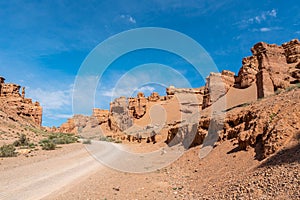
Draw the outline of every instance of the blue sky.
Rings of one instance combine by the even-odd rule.
[[[200,1],[143,0],[87,1],[0,1],[0,76],[4,76],[8,82],[14,82],[26,87],[26,96],[40,101],[44,109],[43,125],[50,126],[54,125],[58,126],[73,114],[72,107],[72,91],[75,77],[82,63],[88,54],[100,43],[109,37],[126,30],[143,27],[161,27],[176,30],[189,36],[203,46],[213,59],[219,70],[228,69],[237,73],[240,67],[242,58],[251,55],[250,48],[256,43],[260,41],[279,44],[300,36],[300,6],[298,1],[236,1],[228,0],[218,1],[214,0]],[[147,50],[132,52],[127,55],[122,56],[111,65],[105,73],[97,89],[95,106],[108,109],[111,98],[112,89],[116,83],[127,71],[136,66],[149,63],[159,63],[173,67],[190,81],[191,87],[198,87],[203,85],[203,78],[196,73],[192,66],[180,57],[170,53],[157,50]],[[148,93],[154,90],[163,94],[164,90],[162,86],[151,84],[128,89],[133,96],[138,89]],[[174,81],[174,85],[178,85],[178,80],[170,78],[170,82]]]

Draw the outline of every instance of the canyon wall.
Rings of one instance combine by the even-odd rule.
[[[2,105],[1,108],[4,111],[15,120],[19,120],[16,118],[20,117],[32,120],[32,121],[36,125],[41,126],[42,122],[42,108],[39,103],[40,102],[32,102],[32,99],[28,98],[25,98],[25,89],[26,88],[22,87],[22,92],[20,95],[20,90],[21,86],[16,84],[10,83],[5,83],[5,78],[1,77],[0,78],[0,101]]]

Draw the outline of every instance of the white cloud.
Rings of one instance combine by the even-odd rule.
[[[70,102],[71,96],[70,91],[59,91],[61,90],[55,91],[49,91],[43,90],[40,88],[36,89],[28,89],[27,94],[28,92],[28,96],[29,96],[35,100],[39,101],[42,106],[43,106],[44,110],[62,109],[64,106],[69,105],[71,104],[71,100]]]
[[[129,20],[130,22],[135,24],[136,22],[136,20],[132,17],[130,15]]]
[[[259,24],[263,23],[263,22],[277,17],[277,13],[276,9],[272,9],[272,10],[262,12],[258,15],[255,16],[241,21],[237,23],[235,23],[241,27],[239,28],[244,28],[248,26],[248,25],[255,24]]]
[[[273,9],[270,11],[262,12],[261,14],[254,17],[255,18],[251,18],[247,21],[254,23],[252,22],[260,23],[267,20],[267,18],[276,18],[277,16],[277,11],[274,9]]]
[[[268,32],[273,31],[280,30],[283,28],[281,27],[263,27],[261,28],[256,28],[251,30],[254,32]]]
[[[269,28],[264,27],[259,29],[261,30],[259,31],[264,32],[268,32],[272,30],[273,29]]]
[[[125,21],[129,22],[133,24],[136,24],[136,19],[130,15],[124,15],[124,14],[120,16],[121,18],[127,20]]]
[[[154,87],[148,86],[144,86],[140,88],[135,89],[137,90],[135,91],[139,91],[144,93],[147,92],[152,92],[156,89]]]
[[[277,11],[274,9],[266,13],[268,14],[268,15],[273,17],[277,17]]]

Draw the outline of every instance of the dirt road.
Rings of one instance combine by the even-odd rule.
[[[75,144],[76,148],[65,147],[56,151],[59,152],[52,153],[43,160],[39,160],[38,157],[23,158],[16,160],[17,164],[10,162],[12,160],[2,160],[1,163],[2,167],[0,173],[1,180],[0,183],[0,199],[40,199],[81,178],[102,168],[103,166],[92,157],[89,154],[83,146],[80,147],[79,144]]]

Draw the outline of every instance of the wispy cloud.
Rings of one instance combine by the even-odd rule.
[[[269,18],[276,18],[277,16],[277,11],[274,9],[270,10],[272,11],[266,11],[261,13],[261,14],[247,20],[248,23],[260,23],[267,20]]]
[[[249,26],[250,25],[260,24],[269,20],[277,18],[277,10],[275,9],[271,9],[273,10],[265,11],[261,12],[260,14],[243,20],[236,23],[240,28],[245,28]]]
[[[27,91],[27,95],[34,99],[39,101],[45,110],[62,109],[64,106],[72,104],[71,103],[71,91],[69,90],[64,91],[60,90],[54,91],[47,91],[43,90],[40,88],[34,89],[30,89],[30,87]]]
[[[281,30],[283,28],[279,27],[264,27],[257,29],[253,29],[253,32],[268,32],[277,30]]]
[[[145,92],[151,92],[155,91],[155,88],[150,86],[144,86],[140,88],[137,88],[138,91]]]
[[[56,120],[61,119],[66,119],[72,116],[70,112],[70,108],[72,103],[71,94],[72,96],[72,90],[70,89],[66,90],[48,91],[40,88],[34,89],[28,88],[26,92],[26,96],[28,96],[34,100],[39,101],[41,105],[43,108],[43,116],[47,118],[46,120],[48,119],[52,119]],[[46,121],[46,125],[48,125],[47,123]]]
[[[123,19],[124,19],[128,22],[134,24],[136,24],[136,19],[130,15],[126,15],[122,14],[120,17]]]

